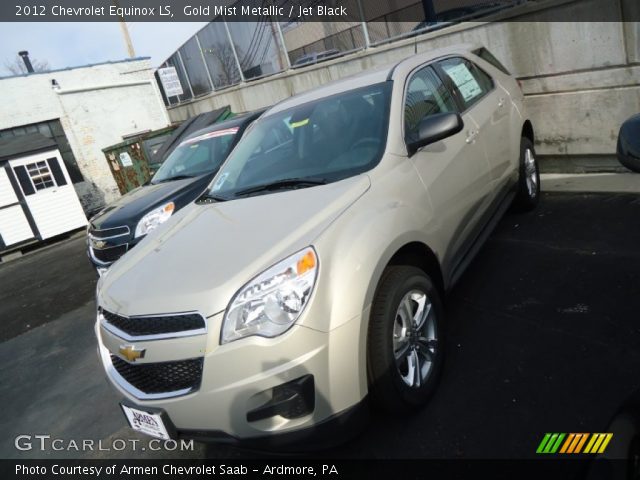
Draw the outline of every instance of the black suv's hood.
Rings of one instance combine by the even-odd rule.
[[[172,181],[156,184],[150,184],[136,188],[110,204],[93,217],[90,221],[92,228],[105,229],[126,225],[133,229],[142,217],[151,210],[173,200],[177,210],[192,202],[202,194],[216,172],[193,178]]]

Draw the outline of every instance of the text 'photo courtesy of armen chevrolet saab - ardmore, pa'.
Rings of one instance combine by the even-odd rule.
[[[284,477],[307,478],[539,478],[626,480],[640,478],[640,5],[634,0],[247,0],[181,2],[176,0],[17,0],[0,5],[0,460],[1,478]]]

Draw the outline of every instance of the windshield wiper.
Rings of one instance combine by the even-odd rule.
[[[176,175],[178,176],[169,177],[152,183],[156,184],[163,183],[170,181],[194,178],[194,176],[188,175]]]
[[[237,197],[267,191],[291,188],[301,188],[327,184],[327,180],[322,178],[310,178],[292,178],[279,180],[269,183],[248,188],[235,192],[233,196]]]
[[[208,193],[204,193],[201,197],[198,198],[197,202],[200,203],[220,202],[224,202],[229,200],[229,198]]]

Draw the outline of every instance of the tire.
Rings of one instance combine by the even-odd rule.
[[[519,177],[516,196],[514,200],[514,210],[523,212],[532,210],[538,205],[540,194],[540,177],[538,164],[533,143],[528,138],[522,137],[520,149],[519,170]]]
[[[631,152],[624,153],[621,144],[620,139],[618,139],[617,153],[617,157],[619,161],[622,165],[628,169],[633,172],[640,173],[640,158],[632,156]]]
[[[393,414],[406,413],[407,408],[415,409],[424,405],[436,390],[444,359],[444,311],[438,291],[429,277],[420,269],[410,266],[392,266],[385,270],[373,301],[368,334],[368,368],[370,397],[375,405]],[[411,325],[416,317],[423,320],[418,329]],[[421,302],[424,307],[430,305],[431,309],[422,308],[423,315],[417,315]],[[421,368],[411,370],[417,358]],[[401,308],[402,304],[411,309],[411,315],[406,315],[407,310]],[[400,359],[396,361],[396,353]]]
[[[636,114],[625,121],[621,126],[619,131],[616,151],[619,162],[628,169],[634,172],[640,173],[640,140],[638,139],[640,130],[640,114]]]

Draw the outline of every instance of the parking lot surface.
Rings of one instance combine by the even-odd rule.
[[[632,194],[547,193],[533,214],[507,214],[446,300],[448,333],[446,362],[441,384],[433,400],[420,412],[392,418],[374,412],[365,433],[343,446],[315,454],[321,457],[402,458],[531,458],[544,432],[602,432],[619,406],[640,386],[640,296],[637,289],[640,284],[640,196]],[[96,279],[85,256],[83,239],[79,238],[0,266],[0,317],[2,321],[0,352],[0,394],[3,404],[0,427],[4,433],[0,453],[3,458],[78,457],[78,451],[17,451],[13,444],[16,434],[45,434],[66,439],[144,438],[128,430],[115,393],[107,384],[97,358],[93,329],[95,308],[93,298]],[[255,457],[264,455],[219,445],[197,446],[192,452],[109,451],[84,453],[90,457]]]

